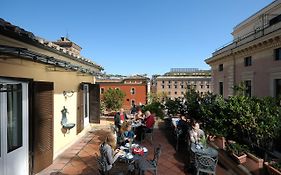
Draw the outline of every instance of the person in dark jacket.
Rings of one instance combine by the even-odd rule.
[[[119,130],[120,131],[121,126],[124,121],[128,119],[126,113],[125,113],[123,108],[122,109],[121,107],[120,112],[117,112],[114,117],[114,121],[115,125]]]

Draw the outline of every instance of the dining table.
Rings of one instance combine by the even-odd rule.
[[[205,155],[209,156],[213,158],[217,158],[218,156],[218,151],[214,148],[207,145],[208,146],[204,146],[200,144],[197,144],[191,143],[191,147],[190,148],[192,152],[196,155]]]
[[[120,146],[119,148],[122,152],[123,153],[120,157],[120,159],[124,160],[129,163],[136,161],[143,157],[145,157],[148,153],[148,149],[146,147],[142,146],[141,146],[138,144],[131,144],[131,146],[129,143],[125,144],[125,146]],[[135,151],[140,151],[140,153],[139,153]]]

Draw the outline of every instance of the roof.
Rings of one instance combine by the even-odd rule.
[[[113,77],[115,76],[109,77],[105,76],[103,77],[97,77],[96,81],[100,83],[120,83],[130,80],[141,80],[148,81],[149,79],[148,77],[140,76],[123,76]],[[137,84],[139,84],[138,82]]]
[[[8,22],[1,18],[0,19],[0,34],[2,34],[11,38],[27,43],[46,50],[65,56],[71,59],[87,65],[95,67],[100,70],[104,70],[104,68],[93,61],[80,55],[75,55],[72,53],[65,50],[65,49],[50,41],[48,41],[40,37],[36,36],[31,32],[25,30]]]

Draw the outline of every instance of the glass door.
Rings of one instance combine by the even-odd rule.
[[[6,175],[11,174],[28,175],[28,112],[28,108],[27,83],[16,82],[4,80],[0,79],[0,117],[0,121],[1,125],[0,134],[1,137],[0,142],[1,142],[0,153],[1,157],[0,158],[0,174]]]
[[[89,85],[87,84],[82,85],[84,86],[83,89],[83,104],[84,110],[83,108],[84,112],[84,126],[85,128],[88,124],[89,126]]]

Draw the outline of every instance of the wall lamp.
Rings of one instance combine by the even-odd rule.
[[[63,94],[65,98],[70,97],[72,97],[74,93],[74,91],[72,90],[70,91],[63,91]]]

